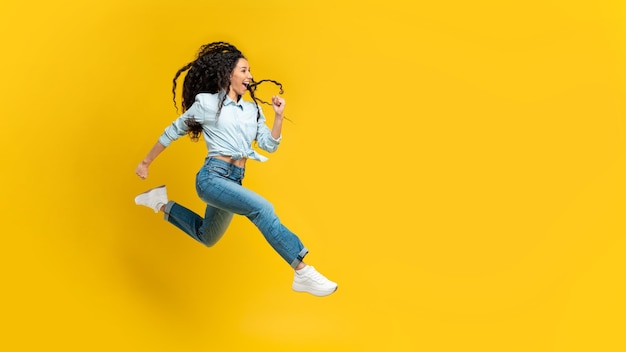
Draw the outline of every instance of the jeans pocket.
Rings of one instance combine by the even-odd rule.
[[[196,190],[199,196],[206,188],[207,188],[209,180],[209,174],[205,168],[203,167],[196,175]]]
[[[216,165],[206,165],[197,173],[196,178],[196,188],[199,194],[203,193],[208,188],[212,178],[218,177],[219,178],[227,178],[230,176],[231,172],[230,168],[218,164]]]
[[[231,172],[231,168],[221,165],[217,164],[215,165],[211,165],[207,166],[208,172],[211,173],[219,175],[217,176],[225,177],[229,177]]]

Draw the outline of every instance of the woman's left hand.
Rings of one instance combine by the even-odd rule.
[[[273,96],[272,99],[272,104],[274,111],[277,115],[282,117],[283,115],[285,104],[285,100],[282,98],[278,96]]]

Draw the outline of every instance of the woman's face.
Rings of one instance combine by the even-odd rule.
[[[240,58],[237,63],[234,69],[231,73],[230,80],[230,86],[229,97],[236,101],[238,97],[243,95],[247,90],[248,86],[252,81],[252,75],[250,71],[250,67],[247,60],[243,58]]]

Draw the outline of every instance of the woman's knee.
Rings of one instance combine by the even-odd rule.
[[[207,241],[206,240],[202,242],[207,248],[213,247],[217,242],[217,240]]]
[[[222,237],[224,233],[224,231],[217,232],[213,231],[206,231],[203,233],[199,234],[199,238],[201,243],[202,243],[207,247],[213,247]]]

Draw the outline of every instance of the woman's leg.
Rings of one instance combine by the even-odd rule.
[[[206,203],[223,210],[248,217],[261,232],[267,241],[282,258],[294,268],[299,266],[308,251],[301,242],[299,238],[282,224],[274,211],[274,207],[266,200],[257,194],[245,188],[241,184],[245,170],[218,159],[209,159],[197,176],[197,188],[199,196]]]
[[[268,242],[294,269],[299,270],[307,266],[302,261],[308,250],[304,247],[299,238],[283,225],[275,214],[273,206],[267,201],[255,193],[242,187],[241,184],[220,176],[201,171],[199,174],[198,193],[203,200],[217,205],[207,204],[204,218],[185,207],[175,202],[167,200],[165,185],[146,192],[138,197],[151,198],[138,203],[152,208],[156,211],[164,211],[164,219],[172,224],[196,240],[210,247],[219,241],[225,232],[231,221],[234,213],[246,216],[257,226]]]
[[[166,219],[195,239],[209,246],[217,242],[224,233],[230,222],[234,213],[246,216],[254,223],[264,236],[269,244],[296,270],[292,287],[295,291],[306,292],[319,296],[325,296],[334,292],[337,288],[337,284],[329,280],[319,273],[311,266],[306,265],[302,260],[308,252],[297,236],[287,229],[280,221],[275,213],[272,205],[265,199],[240,185],[244,175],[244,170],[217,159],[208,159],[206,164],[197,175],[196,187],[200,198],[208,204],[204,219],[182,206],[168,201],[164,186],[146,192],[136,197],[135,203],[148,206],[157,212],[161,210],[165,212]]]
[[[207,204],[204,219],[192,211],[172,201],[168,201],[167,192],[165,186],[159,186],[143,193],[135,197],[135,203],[139,205],[143,205],[153,209],[156,213],[163,210],[165,219],[198,241],[208,246],[214,245],[224,234],[233,217],[233,213],[226,210],[219,209]]]
[[[233,217],[233,213],[207,205],[204,218],[199,216],[194,212],[177,203],[169,201],[164,209],[164,218],[196,240],[210,247],[217,243],[223,235],[228,227]]]

